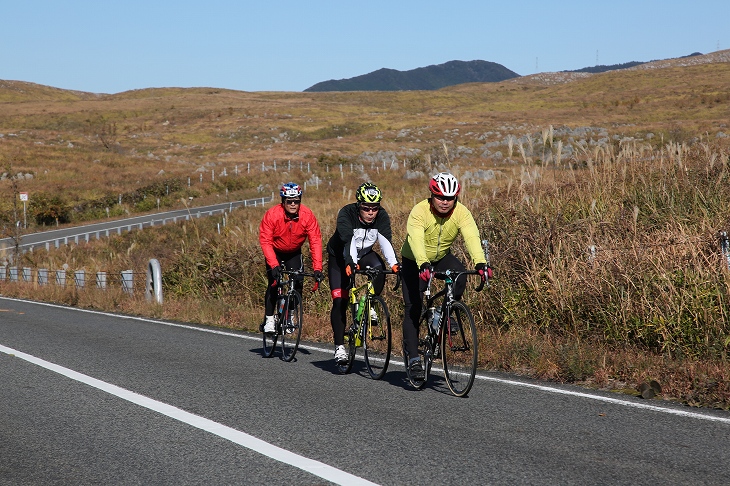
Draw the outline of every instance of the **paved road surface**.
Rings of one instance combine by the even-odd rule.
[[[292,363],[262,357],[260,336],[196,326],[106,314],[0,297],[0,484],[393,484],[713,484],[730,485],[730,414],[720,411],[698,410],[656,400],[649,401],[490,373],[480,374],[468,399],[453,398],[438,378],[423,390],[414,392],[406,384],[401,363],[393,363],[383,381],[369,380],[360,360],[351,375],[340,376],[333,370],[331,345],[305,344]]]

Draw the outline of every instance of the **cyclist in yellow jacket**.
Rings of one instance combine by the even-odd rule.
[[[408,365],[412,376],[417,379],[422,379],[426,376],[418,354],[418,332],[417,325],[422,309],[422,294],[432,271],[449,269],[460,270],[466,269],[463,263],[451,253],[451,246],[461,232],[468,252],[483,280],[487,278],[488,269],[477,225],[470,211],[457,201],[461,187],[456,177],[449,173],[443,172],[435,175],[430,181],[429,186],[431,197],[420,202],[411,210],[407,222],[407,235],[401,250],[402,262],[401,272],[404,307],[403,335],[404,347],[409,358]],[[460,299],[466,287],[466,276],[455,281],[454,298]]]

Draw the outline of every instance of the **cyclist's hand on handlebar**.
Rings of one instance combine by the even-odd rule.
[[[394,274],[398,274],[400,271],[400,264],[396,263],[391,268]]]
[[[315,270],[313,273],[315,281],[318,283],[319,283],[324,279],[322,271],[318,270]]]
[[[281,271],[280,267],[276,266],[278,267],[274,267],[269,270],[269,273],[274,282],[273,281],[272,286],[275,286],[278,281],[280,280],[281,276]]]
[[[350,263],[346,265],[345,270],[347,276],[349,277],[353,275],[357,269],[358,271],[359,269],[359,265],[352,263]]]
[[[431,277],[432,272],[432,268],[430,262],[425,262],[420,266],[419,277],[420,279],[424,281],[428,281]]]
[[[487,279],[493,278],[493,271],[491,267],[485,263],[479,263],[475,265],[475,269],[479,274],[482,280],[482,282],[486,282]]]

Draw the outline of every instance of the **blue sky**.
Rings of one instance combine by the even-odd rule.
[[[276,0],[252,2],[243,0],[43,0],[0,0],[0,79],[27,81],[61,88],[101,93],[112,93],[151,87],[211,87],[250,91],[301,91],[320,81],[349,78],[387,67],[403,71],[454,60],[483,60],[499,63],[519,74],[577,69],[588,66],[680,57],[695,52],[707,53],[730,48],[730,0],[598,0],[530,1],[522,0],[382,1]]]

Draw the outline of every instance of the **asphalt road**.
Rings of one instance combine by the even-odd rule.
[[[120,219],[114,219],[79,226],[67,227],[39,232],[22,234],[19,244],[19,248],[24,251],[45,247],[57,247],[65,244],[96,239],[118,233],[171,223],[180,220],[197,218],[229,212],[238,207],[259,206],[266,204],[272,200],[271,196],[221,203],[217,204],[156,213]],[[0,238],[0,248],[12,248],[15,244],[13,237]]]
[[[351,375],[337,375],[331,362],[331,345],[304,344],[293,363],[261,357],[261,336],[0,298],[0,484],[369,484],[637,484],[730,484],[730,413],[695,409],[656,400],[647,401],[490,373],[479,376],[469,397],[460,399],[450,395],[437,374],[421,392],[408,388],[401,363],[394,362],[383,381],[369,380],[360,360]]]

